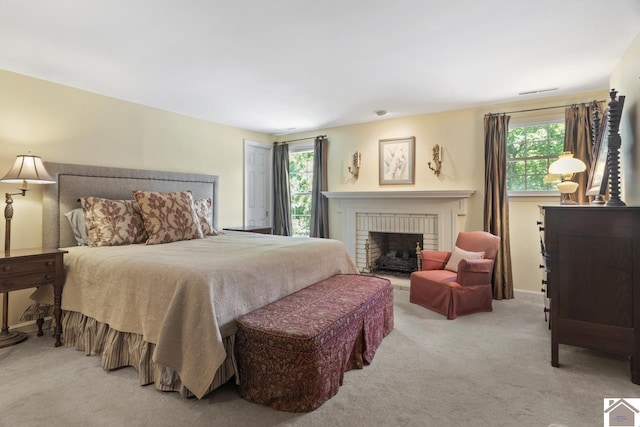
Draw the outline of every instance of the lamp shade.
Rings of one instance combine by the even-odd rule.
[[[570,152],[563,152],[556,161],[551,164],[548,171],[550,174],[567,175],[585,171],[586,169],[586,164],[581,160],[573,157],[573,154]]]
[[[0,181],[11,183],[24,183],[51,184],[56,183],[54,179],[46,170],[40,157],[28,154],[29,155],[18,155],[14,164],[9,171]]]

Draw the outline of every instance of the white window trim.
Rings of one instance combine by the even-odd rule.
[[[542,190],[538,190],[536,191],[508,191],[507,193],[508,197],[556,197],[560,196],[560,192],[557,190],[550,190],[546,191]]]

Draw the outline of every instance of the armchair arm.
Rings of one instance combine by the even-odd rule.
[[[458,268],[457,282],[462,285],[473,285],[492,284],[492,276],[494,261],[489,259],[465,260],[464,259],[460,261]]]
[[[446,251],[421,250],[422,264],[422,270],[443,270],[445,266],[449,259],[452,252]]]

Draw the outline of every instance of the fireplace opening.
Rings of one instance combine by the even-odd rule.
[[[388,271],[389,272],[410,273],[417,270],[417,266],[416,243],[423,247],[423,234],[407,233],[369,232],[369,256],[372,272]]]

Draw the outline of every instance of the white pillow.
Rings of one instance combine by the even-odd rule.
[[[466,251],[455,246],[449,259],[444,269],[456,272],[458,271],[458,265],[461,260],[480,259],[484,259],[485,252],[476,252]]]
[[[68,220],[70,224],[74,234],[74,236],[79,246],[83,245],[87,246],[89,242],[88,235],[88,230],[84,219],[83,212],[83,208],[77,208],[63,214]]]

